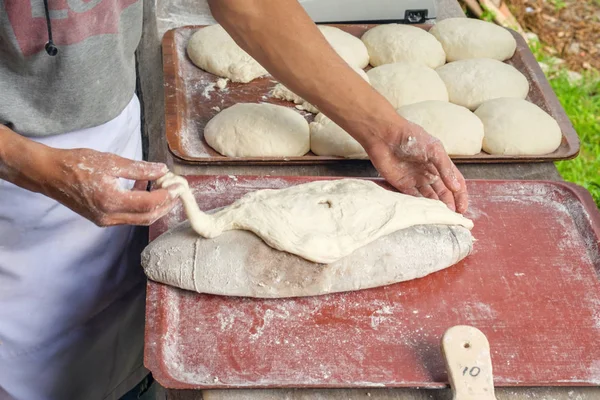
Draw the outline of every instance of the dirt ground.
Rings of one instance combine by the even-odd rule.
[[[600,70],[600,0],[505,0],[514,15],[525,30],[536,33],[543,44],[550,45],[544,50],[554,55],[565,60],[568,68],[575,71],[590,69]]]

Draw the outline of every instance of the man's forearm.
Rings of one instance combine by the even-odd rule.
[[[40,191],[42,184],[40,171],[49,169],[47,157],[47,147],[26,138],[14,132],[4,125],[0,125],[0,179],[5,180],[32,191]]]
[[[335,52],[296,0],[209,0],[213,15],[226,29],[238,44],[266,68],[274,77],[300,96],[312,103],[365,146],[373,137],[385,135],[392,126],[396,129],[405,122],[395,111],[392,106],[367,83],[354,72]]]

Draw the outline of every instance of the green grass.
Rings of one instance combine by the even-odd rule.
[[[490,22],[494,22],[492,21],[496,18],[496,14],[494,12],[484,5],[482,5],[483,12],[480,18],[485,21]]]
[[[578,184],[586,188],[592,195],[596,203],[600,209],[600,74],[596,71],[589,71],[583,74],[583,78],[574,82],[570,80],[566,70],[555,64],[555,59],[545,53],[540,43],[533,41],[530,46],[538,61],[548,64],[550,68],[549,81],[579,136],[581,143],[581,150],[579,156],[573,160],[559,162],[555,163],[560,173],[565,180]]]
[[[556,11],[560,11],[561,9],[565,8],[567,4],[566,4],[565,0],[549,0],[549,3],[551,3],[555,9]]]
[[[583,79],[575,83],[571,83],[564,72],[559,72],[556,77],[551,78],[550,82],[566,112],[578,133],[581,143],[580,155],[576,159],[556,163],[558,169],[564,179],[584,186],[594,197],[596,203],[600,208],[600,78],[597,73],[585,73]]]

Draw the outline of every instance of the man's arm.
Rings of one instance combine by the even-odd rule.
[[[5,126],[0,125],[0,178],[31,191],[41,193],[58,201],[64,205],[95,223],[102,226],[121,224],[148,225],[169,211],[176,201],[174,193],[163,189],[147,193],[142,182],[157,179],[169,171],[165,165],[127,160],[116,155],[85,149],[64,150],[52,148],[28,139],[14,132]],[[140,190],[127,191],[119,188],[119,178],[136,180],[142,183]]]
[[[237,43],[270,72],[276,79],[314,105],[362,144],[377,169],[390,183],[405,193],[441,199],[453,209],[464,212],[468,204],[465,180],[446,154],[440,142],[429,135],[420,127],[407,121],[398,115],[389,102],[353,71],[335,52],[296,0],[208,0],[214,17],[224,27]]]

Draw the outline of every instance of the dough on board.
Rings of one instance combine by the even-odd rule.
[[[191,227],[188,220],[161,235],[142,252],[142,265],[147,276],[152,280],[193,291],[218,295],[270,298],[309,296],[371,288],[419,278],[453,265],[467,256],[472,251],[473,239],[469,230],[460,226],[432,225],[419,225],[397,231],[374,241],[356,250],[349,256],[329,264],[317,264],[288,253],[272,249],[252,232],[236,230],[227,232],[213,239],[206,239],[198,236]]]
[[[400,115],[410,121],[419,125],[424,128],[427,132],[441,141],[447,153],[451,155],[474,155],[480,153],[482,148],[482,142],[484,135],[484,129],[483,124],[479,118],[468,109],[448,102],[436,101],[426,101],[424,102],[407,105],[402,107],[397,110]]]
[[[394,24],[381,24],[369,30],[363,35],[361,39],[365,44],[369,52],[370,64],[374,66],[399,62],[412,62],[424,65],[434,69],[444,64],[446,60],[446,55],[442,46],[435,37],[423,29],[408,25]]]
[[[335,27],[324,25],[319,25],[318,27],[325,38],[341,58],[353,68],[364,69],[369,63],[369,55],[367,49],[361,40],[353,35]]]
[[[436,71],[423,65],[405,62],[397,63],[387,64],[373,68],[367,72],[369,78],[372,86],[380,93],[396,108],[409,104],[430,100],[449,101],[448,92],[444,83]]]
[[[224,78],[228,78],[232,81],[245,83],[249,82],[258,77],[269,74],[262,66],[247,53],[239,47],[221,25],[216,24],[202,28],[192,35],[187,46],[187,53],[193,63],[200,68],[211,73]]]
[[[204,130],[204,137],[207,143],[215,150],[221,154],[230,157],[276,157],[301,156],[309,152],[310,144],[309,125],[302,115],[290,108],[269,104],[239,103],[222,111],[209,121]]]
[[[481,58],[488,58],[503,61],[509,59],[514,55],[517,45],[515,38],[508,30],[492,23],[476,19],[468,18],[449,18],[437,22],[429,31],[442,45],[448,62],[466,59]]]
[[[310,124],[310,131],[311,151],[317,155],[324,156],[336,156],[357,159],[369,158],[361,144],[329,118],[320,112]]]
[[[309,103],[282,84],[278,83],[274,88],[271,94],[273,97],[293,102],[296,104],[298,104],[300,109],[313,113],[318,113],[319,111],[316,107]],[[361,69],[357,68],[353,68],[365,81],[369,82],[369,79],[366,73]]]
[[[332,263],[379,238],[399,230],[416,225],[458,225],[471,229],[473,225],[472,221],[452,211],[442,201],[414,197],[387,190],[370,181],[357,179],[321,180],[277,190],[261,190],[249,193],[229,206],[211,215],[205,213],[200,210],[184,178],[169,173],[157,181],[160,187],[179,185],[178,190],[192,227],[201,237],[214,238],[229,230],[247,230],[253,232],[274,249],[288,252],[318,263]]]
[[[487,153],[501,155],[540,155],[552,153],[561,145],[562,133],[559,125],[552,117],[536,105],[522,99],[506,98],[501,98],[484,102],[474,113],[480,118],[484,125],[485,134],[483,142],[483,148]]]
[[[474,110],[487,100],[504,97],[526,99],[529,89],[529,84],[527,79],[522,73],[512,66],[497,60],[480,58],[457,61],[444,65],[436,70],[443,81],[446,85],[450,102]]]

